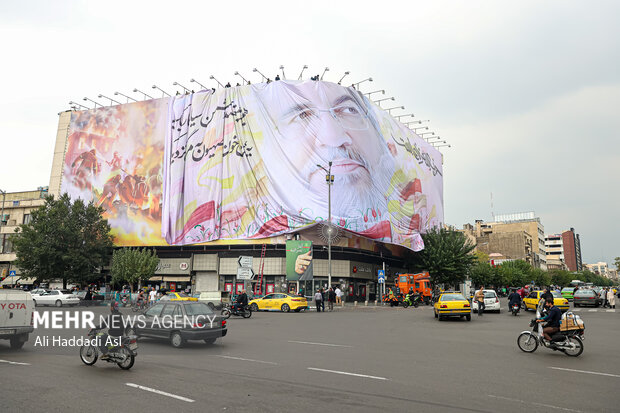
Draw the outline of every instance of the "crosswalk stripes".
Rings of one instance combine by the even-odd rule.
[[[589,309],[586,311],[591,312],[601,312],[614,313],[617,311],[614,309]],[[568,311],[575,312],[580,312],[586,309],[572,309]]]

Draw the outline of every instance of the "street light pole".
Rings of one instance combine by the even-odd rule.
[[[316,165],[327,173],[326,178],[326,182],[328,186],[328,227],[327,231],[328,245],[328,288],[331,287],[332,282],[331,277],[332,272],[331,253],[332,235],[333,237],[332,230],[333,230],[331,222],[331,187],[334,181],[334,177],[331,173],[332,161],[328,161],[328,169],[320,165]]]
[[[330,288],[332,283],[331,278],[332,271],[331,252],[332,235],[331,210],[331,187],[333,183],[333,177],[331,174],[332,161],[329,161],[328,166],[329,164],[328,176],[327,174],[326,178],[328,185],[328,220],[329,224],[328,231],[329,236],[328,237],[328,288]]]

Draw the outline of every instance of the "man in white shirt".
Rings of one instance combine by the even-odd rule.
[[[341,300],[342,292],[339,287],[336,287],[335,291],[336,297],[336,304],[341,304]]]
[[[149,303],[151,306],[155,303],[157,295],[155,288],[152,287],[150,292],[149,293]]]

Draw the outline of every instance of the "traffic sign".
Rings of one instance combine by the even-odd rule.
[[[251,256],[240,256],[238,260],[238,263],[240,267],[247,268],[252,268],[253,262],[253,257]]]
[[[383,270],[378,270],[378,283],[385,283],[385,271]]]
[[[16,270],[10,270],[9,272],[9,276],[16,276]]]
[[[254,273],[252,269],[253,268],[239,267],[237,269],[237,279],[240,280],[249,280],[253,279]]]

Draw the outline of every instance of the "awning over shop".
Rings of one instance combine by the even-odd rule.
[[[149,281],[156,282],[190,282],[190,276],[154,276],[150,278],[149,277]]]
[[[1,283],[0,281],[0,285],[4,286],[6,285],[10,285],[19,284],[20,276],[7,276]]]

